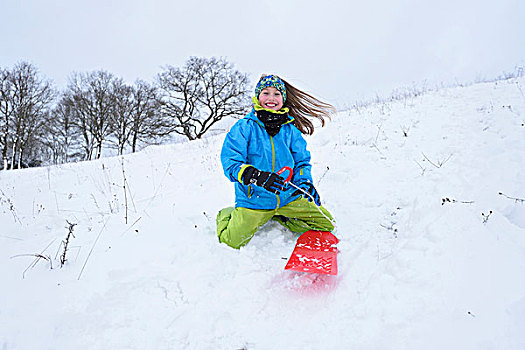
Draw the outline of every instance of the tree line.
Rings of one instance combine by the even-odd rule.
[[[52,81],[43,76],[35,66],[26,62],[19,62],[11,68],[0,68],[0,169],[6,170],[24,167],[66,163],[100,158],[105,150],[110,149],[119,153],[134,152],[148,145],[161,143],[174,134],[182,135],[189,140],[199,139],[218,121],[228,116],[237,117],[245,114],[249,104],[248,75],[235,69],[233,64],[222,58],[208,58],[190,57],[183,67],[165,66],[152,83],[141,80],[129,85],[122,79],[109,72],[102,70],[85,73],[71,73],[66,88],[60,91],[56,88]]]

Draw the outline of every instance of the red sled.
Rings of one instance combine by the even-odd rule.
[[[305,272],[322,274],[337,275],[337,249],[336,245],[339,241],[336,236],[329,232],[325,231],[319,231],[309,230],[301,235],[298,239],[295,247],[285,267],[286,270],[291,270]]]

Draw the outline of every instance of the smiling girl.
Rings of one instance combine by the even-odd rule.
[[[233,126],[225,138],[221,153],[221,161],[225,175],[235,184],[235,206],[222,209],[217,216],[217,230],[219,241],[237,249],[247,244],[260,226],[272,219],[277,221],[292,231],[302,233],[310,230],[333,231],[332,215],[321,204],[320,197],[313,183],[311,173],[310,154],[302,134],[310,135],[315,131],[311,118],[318,118],[324,127],[325,121],[335,112],[335,108],[294,87],[276,75],[263,75],[255,87],[255,95],[252,99],[254,106],[251,112]],[[285,166],[292,169],[291,187],[285,183],[285,179],[276,173]]]

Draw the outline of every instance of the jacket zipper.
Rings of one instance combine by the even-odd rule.
[[[275,149],[274,145],[273,138],[271,135],[270,137],[272,148],[272,172],[275,172],[275,161],[276,163],[275,154]],[[280,199],[279,195],[276,194],[277,204],[275,209],[279,209],[280,203]]]

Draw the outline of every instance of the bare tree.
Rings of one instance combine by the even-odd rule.
[[[132,92],[134,97],[133,101],[134,110],[131,116],[132,118],[130,139],[128,141],[132,149],[132,152],[136,152],[139,140],[140,141],[148,143],[164,136],[163,125],[161,117],[159,99],[157,98],[158,94],[158,90],[153,86],[143,81],[137,81]]]
[[[156,97],[157,95],[156,88],[145,82],[139,80],[133,86],[123,85],[115,86],[116,101],[113,112],[112,124],[113,130],[112,136],[117,147],[119,154],[123,154],[126,146],[131,146],[131,151],[136,153],[138,142],[141,141],[147,143],[163,135],[162,122],[161,124],[159,109],[160,106]]]
[[[73,115],[70,106],[61,98],[50,114],[49,120],[44,127],[45,136],[44,143],[49,151],[49,160],[54,164],[58,164],[81,160],[83,159],[82,144],[81,134],[74,124]]]
[[[248,85],[249,81],[247,75],[233,69],[233,65],[224,59],[191,57],[182,69],[169,66],[157,76],[157,81],[162,93],[160,99],[162,106],[162,114],[170,118],[165,123],[165,127],[168,132],[174,132],[185,136],[190,140],[201,138],[213,125],[224,117],[245,114],[247,107]]]
[[[50,132],[53,136],[49,138],[47,146],[52,150],[53,162],[58,162],[83,159],[88,160],[101,157],[103,145],[115,147],[119,154],[123,154],[129,145],[134,153],[140,140],[146,143],[160,136],[159,131],[163,129],[159,119],[159,103],[156,97],[156,88],[143,81],[137,81],[135,85],[126,85],[123,80],[103,71],[97,71],[87,74],[74,73],[71,77],[67,88],[63,93],[53,112]],[[83,155],[79,157],[79,144],[83,151]]]
[[[123,84],[114,84],[113,92],[115,95],[115,103],[112,109],[110,122],[112,130],[113,141],[116,145],[119,154],[123,154],[126,145],[131,133],[132,117],[134,110],[134,100],[133,87]]]
[[[67,88],[63,95],[62,102],[69,108],[74,126],[82,136],[84,152],[84,160],[88,160],[101,157],[103,144],[112,132],[112,127],[111,120],[113,116],[116,99],[115,89],[122,85],[122,80],[107,72],[101,70],[86,74],[74,73],[71,77]]]
[[[0,69],[0,136],[1,156],[3,165],[2,166],[3,169],[8,169],[8,152],[11,134],[12,116],[14,113],[14,88],[10,78],[11,74],[7,69]]]
[[[9,162],[12,168],[21,167],[25,160],[24,156],[38,153],[40,131],[47,118],[50,106],[55,96],[55,91],[50,81],[41,77],[37,69],[32,65],[26,62],[22,62],[15,65],[11,71],[3,70],[0,74],[0,112],[2,121],[0,135],[2,142],[2,151],[3,167],[7,170]]]

